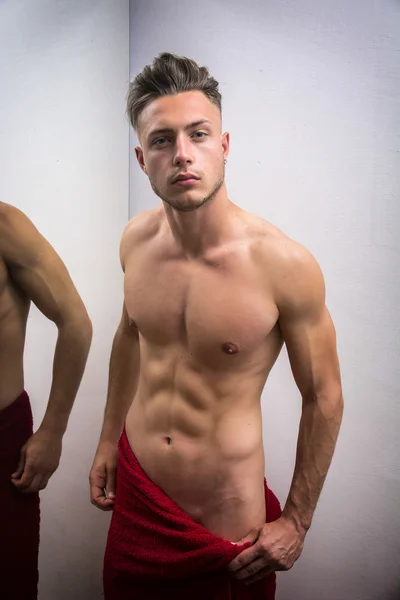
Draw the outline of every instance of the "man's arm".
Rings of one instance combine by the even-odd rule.
[[[107,400],[99,443],[89,477],[91,501],[94,505],[103,510],[112,510],[114,501],[116,481],[117,455],[117,447],[127,414],[135,395],[139,379],[140,363],[140,351],[138,330],[131,324],[124,302],[121,320],[113,341],[110,361]],[[133,226],[131,222],[127,227],[122,237],[120,252],[122,269],[125,270],[125,254],[131,244]]]
[[[90,474],[90,485],[91,501],[94,505],[103,510],[112,510],[115,493],[117,458],[117,447],[127,414],[135,395],[139,377],[140,359],[138,331],[131,325],[124,305],[121,321],[114,338],[111,355],[109,373],[109,381],[107,398],[102,429],[98,446]]]
[[[137,329],[131,324],[124,304],[120,323],[113,341],[110,362],[108,391],[103,423],[100,439],[100,443],[104,442],[117,445],[124,425],[125,419],[135,394],[138,382],[140,362],[139,339]]]
[[[295,275],[293,271],[293,295],[284,300],[280,308],[280,325],[287,348],[293,374],[302,396],[302,414],[299,431],[295,469],[288,497],[282,515],[291,520],[300,533],[304,533],[309,529],[317,502],[331,462],[342,418],[343,404],[339,365],[337,355],[335,330],[330,316],[325,304],[325,288],[322,275],[316,261],[302,249]]]
[[[268,575],[274,570],[285,570],[290,569],[302,552],[305,535],[311,524],[313,514],[333,455],[342,417],[343,403],[334,327],[325,304],[325,286],[318,264],[306,250],[290,243],[289,257],[279,267],[279,279],[277,287],[277,302],[280,326],[287,348],[293,374],[302,396],[302,414],[299,431],[295,469],[291,486],[282,516],[279,520],[265,525],[259,533],[257,541],[252,547],[244,551],[231,563],[230,568],[238,579],[243,579],[250,583]]]
[[[17,470],[13,477],[13,482],[22,492],[36,491],[46,487],[48,480],[58,465],[61,452],[61,442],[84,370],[91,342],[92,327],[84,305],[62,261],[55,251],[24,214],[14,207],[2,204],[0,214],[0,250],[10,272],[12,278],[25,295],[31,300],[46,317],[55,323],[58,329],[58,335],[54,358],[52,383],[47,408],[42,422],[38,430],[22,449],[20,462]]]

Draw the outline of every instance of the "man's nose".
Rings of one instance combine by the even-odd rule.
[[[193,158],[191,150],[191,145],[189,141],[186,136],[181,136],[176,139],[176,143],[174,161],[174,165],[177,166],[181,165],[190,164],[193,162]]]

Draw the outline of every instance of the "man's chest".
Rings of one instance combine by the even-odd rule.
[[[159,346],[177,343],[184,344],[192,355],[203,363],[216,360],[222,355],[236,355],[242,359],[249,357],[262,345],[277,322],[277,309],[265,286],[258,281],[255,271],[242,265],[227,269],[222,265],[209,265],[178,261],[153,262],[149,260],[141,263],[140,268],[127,268],[125,275],[125,301],[129,316],[146,342]]]

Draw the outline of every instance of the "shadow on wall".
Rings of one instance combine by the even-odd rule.
[[[382,597],[376,597],[376,600],[400,600],[400,584],[396,586],[396,590],[395,590],[391,593]]]

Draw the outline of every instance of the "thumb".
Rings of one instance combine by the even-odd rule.
[[[17,469],[11,476],[11,478],[16,479],[20,479],[24,471],[25,462],[26,454],[26,448],[27,447],[23,446],[20,452],[20,457]]]
[[[106,493],[106,497],[110,499],[114,499],[115,497],[116,485],[116,466],[110,466],[112,467],[107,467],[107,472]]]

